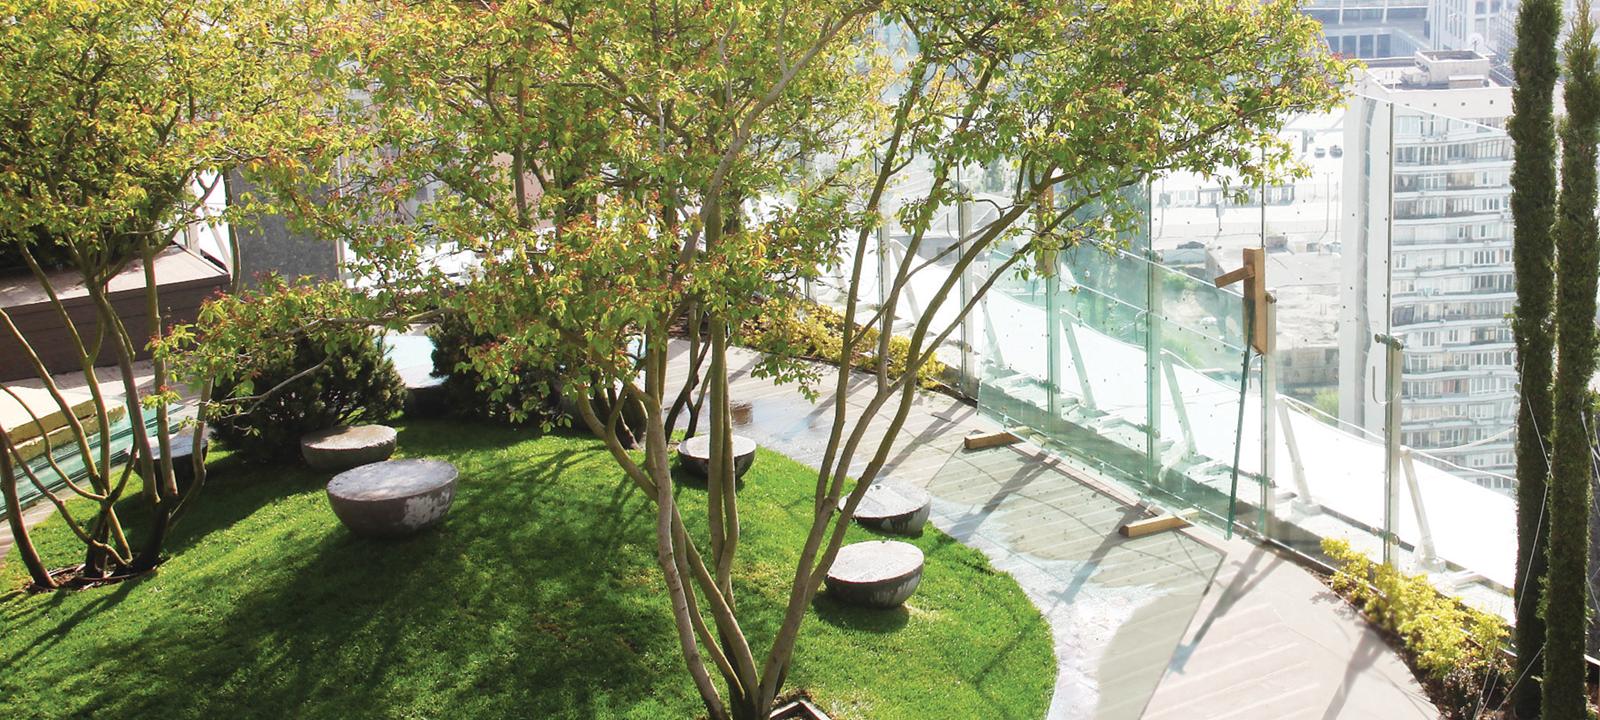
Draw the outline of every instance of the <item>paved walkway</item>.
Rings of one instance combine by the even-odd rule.
[[[1307,572],[1258,546],[1199,528],[1129,540],[1116,533],[1122,523],[1145,515],[1133,496],[1029,444],[971,452],[962,451],[960,438],[974,429],[995,429],[970,406],[944,396],[921,393],[897,443],[885,475],[926,487],[935,497],[933,523],[942,530],[986,553],[997,568],[1011,573],[1052,624],[1059,670],[1049,718],[1111,720],[1142,718],[1362,718],[1404,720],[1439,717],[1399,657],[1338,598]],[[732,396],[752,404],[751,420],[737,429],[767,447],[815,467],[825,447],[831,412],[831,381],[816,405],[804,399],[795,387],[749,376],[757,357],[735,350]],[[849,408],[863,412],[873,379],[861,375],[846,398]],[[867,439],[882,438],[875,427]]]

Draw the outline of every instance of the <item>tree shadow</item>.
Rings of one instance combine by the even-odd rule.
[[[878,634],[891,633],[905,627],[909,620],[910,612],[903,606],[892,608],[871,608],[848,605],[839,601],[824,589],[813,598],[812,609],[821,621],[837,627],[853,631]]]
[[[210,567],[184,567],[192,576],[162,589],[183,612],[162,613],[140,632],[98,640],[74,658],[86,677],[124,676],[122,680],[77,689],[85,707],[114,716],[214,717],[343,717],[453,714],[510,717],[592,717],[648,701],[676,666],[675,639],[658,628],[667,611],[663,593],[639,593],[637,585],[658,582],[651,553],[630,546],[654,548],[649,505],[606,457],[596,464],[585,439],[569,437],[548,453],[509,453],[506,432],[443,433],[436,426],[404,431],[407,455],[437,455],[458,461],[462,471],[456,503],[443,524],[410,538],[374,541],[350,534],[323,504],[319,521],[292,528],[262,528],[250,539],[284,551],[246,566],[210,557]],[[236,524],[263,500],[252,494],[232,507],[197,514],[180,551],[198,537]],[[82,606],[52,631],[63,635],[128,596],[127,582]],[[142,666],[163,677],[145,683],[124,670]],[[47,599],[35,611],[49,612]]]

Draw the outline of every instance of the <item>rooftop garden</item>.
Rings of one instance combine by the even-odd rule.
[[[798,689],[845,717],[1038,717],[1052,683],[1050,634],[1012,581],[937,531],[877,547],[857,524],[923,385],[936,385],[937,352],[991,286],[1008,276],[1054,272],[1058,253],[1139,225],[1142,205],[1127,188],[1167,172],[1220,173],[1260,184],[1303,172],[1279,131],[1290,114],[1332,107],[1350,65],[1327,54],[1317,25],[1292,0],[919,3],[819,0],[696,3],[217,0],[23,1],[0,16],[0,249],[47,297],[70,362],[60,367],[0,308],[6,351],[25,357],[63,426],[37,463],[1,428],[0,484],[17,550],[5,566],[13,591],[4,601],[5,693],[36,715],[257,713],[590,715],[760,720]],[[199,307],[175,307],[156,276],[156,257],[200,227],[229,227],[221,261],[240,267],[236,229],[272,217],[348,250],[344,284],[270,280],[249,291],[243,277]],[[729,347],[761,347],[759,373],[826,393],[827,449],[814,469],[766,454],[745,477],[752,449],[734,433]],[[389,369],[372,356],[374,335],[425,323],[464,339],[445,365],[475,420],[381,427],[400,399]],[[929,235],[937,211],[965,203],[992,208],[992,220],[942,250]],[[906,252],[879,278],[862,277],[860,260],[890,222],[906,231]],[[807,305],[798,287],[841,265],[854,267],[835,312]],[[58,516],[33,532],[22,522],[18,486],[43,492]],[[938,282],[917,318],[894,316],[913,275]],[[56,291],[52,266],[82,285],[87,310],[74,316]],[[443,245],[474,256],[471,272],[452,275],[426,259]],[[703,481],[681,476],[679,429],[699,448]],[[137,277],[138,313],[113,303],[112,278]],[[86,405],[67,398],[57,377],[86,374]],[[842,392],[861,371],[877,379],[856,406]],[[123,412],[132,433],[127,447],[113,450],[108,433]],[[960,176],[973,166],[995,170],[981,194]],[[910,186],[921,195],[890,202],[889,190]]]

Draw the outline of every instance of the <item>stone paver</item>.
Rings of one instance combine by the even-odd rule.
[[[933,496],[932,523],[943,531],[984,552],[998,569],[1011,573],[1052,625],[1059,668],[1049,718],[1111,720],[1142,718],[1364,718],[1402,720],[1438,717],[1404,664],[1380,637],[1308,572],[1261,547],[1201,527],[1126,540],[1115,531],[1122,523],[1146,516],[1129,490],[1102,481],[1083,467],[1029,444],[971,452],[961,450],[961,437],[975,429],[996,429],[975,408],[942,395],[920,394],[882,476],[926,489]],[[755,355],[735,350],[731,391],[734,400],[750,403],[749,417],[736,431],[814,468],[825,450],[832,408],[832,383],[825,384],[815,405],[800,395],[796,387],[749,376]],[[864,412],[873,377],[854,377],[845,401],[852,412]],[[873,448],[883,432],[881,420],[867,433],[863,448]],[[860,473],[870,452],[859,452],[850,472]],[[679,355],[673,371],[685,372]]]

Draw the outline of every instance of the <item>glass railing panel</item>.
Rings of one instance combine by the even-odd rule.
[[[1514,361],[1505,316],[1515,298],[1510,283],[1510,224],[1506,209],[1510,156],[1503,131],[1368,97],[1355,96],[1340,117],[1341,161],[1322,182],[1327,200],[1306,203],[1280,223],[1290,252],[1268,252],[1275,298],[1273,444],[1275,506],[1270,536],[1314,556],[1323,537],[1344,538],[1376,559],[1390,558],[1407,571],[1427,571],[1440,587],[1488,610],[1506,611],[1516,543],[1510,450],[1516,401]],[[1332,217],[1336,241],[1322,242],[1317,216]],[[1396,443],[1388,445],[1387,421],[1392,406],[1399,409]],[[1393,357],[1379,336],[1399,341],[1401,350]],[[1328,148],[1333,140],[1312,140]]]
[[[1391,245],[1390,186],[1392,107],[1386,102],[1357,96],[1342,110],[1332,114],[1298,118],[1289,125],[1311,175],[1296,185],[1296,195],[1306,199],[1268,216],[1266,241],[1269,248],[1269,283],[1274,294],[1273,386],[1268,405],[1274,471],[1271,537],[1307,554],[1320,558],[1322,538],[1341,538],[1381,560],[1386,522],[1384,492],[1388,458],[1383,427],[1384,349],[1374,338],[1389,331],[1384,309],[1389,305],[1387,266]]]
[[[1235,522],[1254,527],[1262,498],[1261,423],[1259,356],[1252,350],[1246,366],[1245,305],[1237,287],[1218,289],[1210,279],[1196,278],[1187,271],[1153,265],[1152,343],[1156,346],[1152,412],[1156,414],[1158,464],[1152,475],[1156,487],[1178,506],[1198,508],[1215,521],[1227,521],[1231,498],[1237,497]],[[1236,486],[1233,470],[1237,451],[1239,472]]]
[[[1050,365],[1050,385],[1054,390],[1048,409],[1048,422],[1038,428],[1070,453],[1116,477],[1144,485],[1149,481],[1151,468],[1149,415],[1148,324],[1149,262],[1125,247],[1143,245],[1139,237],[1107,242],[1085,242],[1058,255],[1055,276],[1042,284],[1043,294],[1030,301],[1050,319],[1046,328],[1048,350],[1041,359]]]
[[[1046,315],[1041,287],[1044,281],[1035,274],[1027,276],[1017,270],[1006,273],[983,298],[976,312],[978,333],[975,343],[979,357],[978,394],[980,410],[1008,426],[1022,425],[1039,428],[1051,425],[1047,417],[1051,394]],[[1007,244],[988,251],[985,266],[998,269],[1013,259],[1019,248]]]

